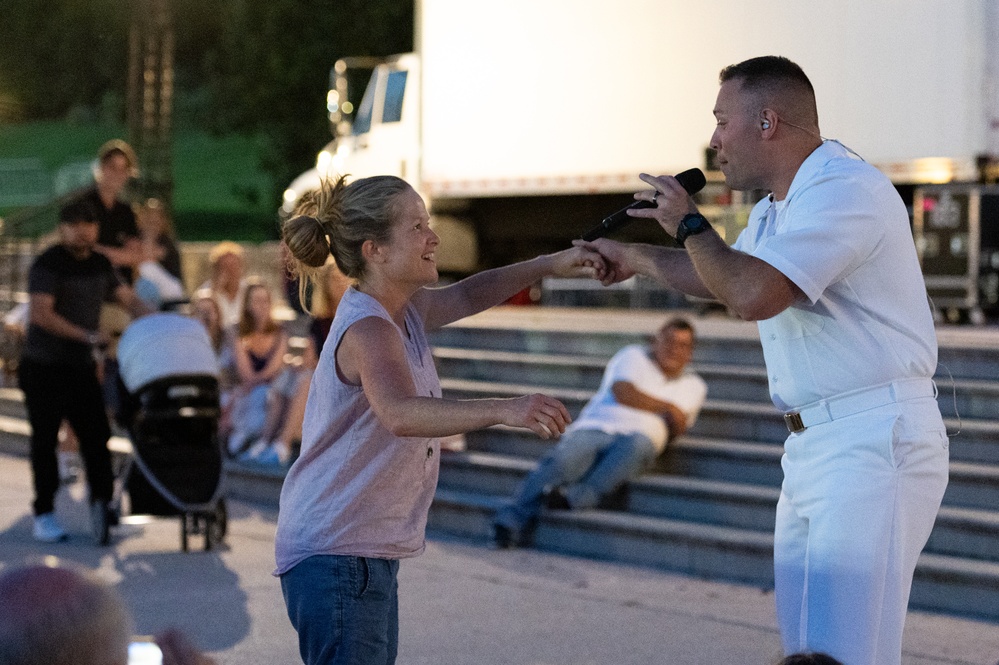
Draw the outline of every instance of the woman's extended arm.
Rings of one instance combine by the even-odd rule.
[[[581,247],[575,247],[556,253],[537,257],[533,259],[478,273],[449,286],[422,289],[411,299],[423,317],[427,329],[431,330],[497,305],[546,276],[575,277],[586,277],[599,280],[604,278],[604,260],[597,252]]]

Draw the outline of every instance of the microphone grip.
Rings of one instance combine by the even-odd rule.
[[[635,219],[627,214],[627,210],[656,207],[655,202],[639,200],[605,218],[600,224],[592,228],[581,237],[585,241],[591,241],[607,235]],[[693,168],[676,174],[675,178],[689,195],[693,195],[700,191],[706,184],[706,179],[701,169]]]
[[[603,219],[601,223],[588,231],[581,237],[585,241],[592,241],[605,236],[630,223],[634,219],[627,214],[627,211],[631,209],[640,209],[656,207],[656,204],[650,201],[643,200],[639,200],[617,211]]]

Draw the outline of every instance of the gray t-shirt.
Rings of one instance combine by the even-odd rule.
[[[362,388],[342,381],[334,357],[345,332],[355,322],[368,317],[392,318],[375,299],[350,287],[341,300],[311,384],[304,422],[301,454],[288,473],[282,489],[276,539],[277,576],[311,555],[346,555],[390,559],[408,558],[422,554],[425,544],[425,526],[438,479],[440,444],[437,438],[399,437],[388,431],[376,417]],[[420,395],[441,397],[440,383],[422,321],[412,304],[405,311],[405,330],[399,330],[415,387]]]
[[[111,297],[120,283],[111,264],[105,256],[94,252],[84,259],[78,259],[61,245],[55,245],[39,255],[29,270],[28,289],[30,294],[45,294],[54,296],[54,311],[73,324],[92,331],[98,328],[102,304]],[[89,347],[84,343],[54,335],[38,326],[29,324],[22,357],[35,362],[50,364],[82,364],[92,362]]]

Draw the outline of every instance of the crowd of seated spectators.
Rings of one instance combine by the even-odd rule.
[[[288,466],[298,451],[310,381],[338,303],[349,282],[331,260],[322,270],[322,278],[309,296],[311,316],[302,309],[285,310],[295,314],[293,320],[278,320],[275,316],[276,292],[257,276],[245,276],[245,258],[239,245],[223,241],[213,249],[209,257],[211,278],[196,291],[190,301],[189,311],[204,324],[219,362],[222,415],[219,424],[219,432],[226,454],[243,462],[278,467]],[[238,310],[232,317],[232,294],[239,294]]]
[[[310,382],[339,301],[350,283],[331,260],[324,266],[312,292],[307,295],[310,315],[301,307],[286,309],[295,318],[279,320],[275,317],[277,293],[257,276],[245,276],[245,256],[240,245],[222,241],[209,254],[210,278],[193,294],[189,311],[205,325],[219,362],[222,416],[218,427],[226,454],[243,462],[278,467],[288,466],[298,452]],[[298,305],[297,284],[285,290],[290,305]],[[232,299],[237,293],[239,300],[233,316]]]

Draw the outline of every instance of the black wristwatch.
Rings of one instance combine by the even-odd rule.
[[[698,234],[710,228],[710,225],[707,219],[699,213],[689,213],[683,217],[679,224],[675,238],[676,242],[682,247],[684,247],[686,239],[691,236]]]

